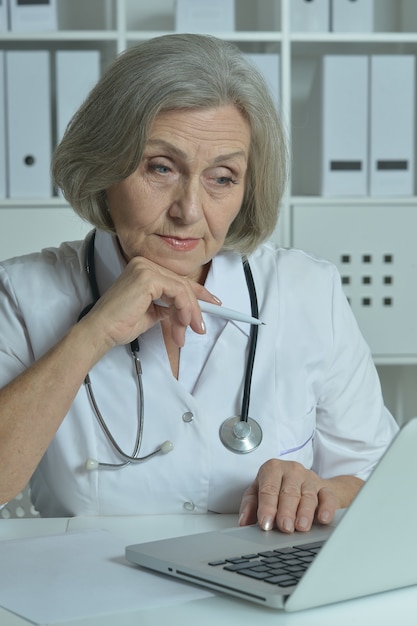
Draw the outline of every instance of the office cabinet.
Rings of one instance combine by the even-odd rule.
[[[307,139],[315,78],[326,56],[353,56],[372,57],[417,54],[417,3],[413,0],[374,0],[372,22],[366,31],[332,32],[329,20],[322,21],[329,28],[300,30],[300,21],[292,23],[293,0],[235,0],[235,30],[213,33],[237,44],[243,52],[250,54],[271,54],[279,57],[279,107],[289,138],[292,163],[290,180],[282,203],[280,219],[274,238],[283,246],[303,246],[318,256],[330,257],[338,266],[343,276],[346,269],[341,260],[344,251],[352,252],[352,234],[342,224],[355,224],[356,231],[366,233],[366,246],[363,237],[356,253],[362,255],[380,249],[391,223],[394,233],[407,235],[400,258],[387,247],[387,255],[391,252],[398,263],[393,265],[395,282],[390,290],[399,289],[398,281],[406,279],[403,290],[412,290],[417,281],[417,265],[413,260],[411,233],[417,232],[417,208],[415,158],[413,162],[411,193],[407,195],[380,196],[366,193],[359,198],[347,193],[340,196],[322,197],[317,179],[311,185],[311,175],[319,146],[314,140]],[[100,52],[101,71],[124,49],[155,36],[175,31],[175,0],[155,0],[151,3],[125,0],[57,0],[58,30],[45,32],[0,32],[0,50],[96,50]],[[415,384],[410,384],[417,367],[417,314],[413,297],[404,300],[403,313],[394,306],[359,305],[363,308],[358,312],[352,293],[352,283],[344,286],[364,334],[372,346],[374,359],[381,369],[383,382],[396,398],[392,410],[397,414],[417,414],[417,400],[413,396]],[[52,197],[20,200],[0,197],[0,257],[10,256],[12,243],[7,231],[11,212],[16,216],[48,209],[68,211],[65,201],[56,193]],[[354,261],[349,269],[350,280],[362,280],[362,269]],[[398,329],[396,323],[409,335],[409,339],[401,337],[401,346],[394,341]],[[392,338],[383,345],[374,338],[384,334]],[[385,284],[380,296],[390,299],[389,284]],[[405,292],[395,292],[394,304],[406,297]],[[89,226],[77,224],[75,228],[77,236]],[[398,392],[403,380],[407,380],[409,390]],[[62,228],[58,228],[56,238],[62,239]],[[310,178],[304,174],[311,164]],[[406,408],[399,406],[405,396]],[[400,317],[393,318],[394,308]],[[414,154],[416,149],[416,141],[413,135]],[[59,243],[51,236],[51,244]]]

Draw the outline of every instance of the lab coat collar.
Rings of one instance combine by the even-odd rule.
[[[213,260],[206,280],[205,287],[222,301],[223,306],[251,315],[251,307],[250,298],[245,278],[241,256],[237,253],[228,251],[221,251]],[[105,293],[122,272],[126,265],[118,244],[116,236],[97,229],[95,241],[95,261],[96,277],[100,294]],[[247,323],[232,321],[231,323],[238,327],[244,334],[249,335],[251,326]]]
[[[251,305],[250,298],[243,267],[242,258],[238,253],[227,251],[223,251],[214,257],[206,280],[205,287],[221,300],[223,306],[227,307],[251,316]],[[243,322],[230,321],[236,326],[245,334],[249,336],[251,325]]]

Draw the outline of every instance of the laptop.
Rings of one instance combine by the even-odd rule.
[[[401,429],[369,479],[339,521],[329,526],[316,525],[307,533],[284,534],[277,530],[263,531],[257,525],[219,530],[126,546],[126,556],[128,560],[143,567],[263,605],[287,611],[296,611],[417,584],[417,535],[415,531],[417,516],[417,418],[413,418]]]

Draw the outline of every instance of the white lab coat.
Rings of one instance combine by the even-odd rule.
[[[149,453],[167,439],[174,443],[174,451],[119,470],[85,471],[85,460],[90,457],[109,462],[120,462],[95,418],[83,385],[72,406],[32,478],[32,498],[42,516],[85,515],[237,512],[243,490],[252,482],[261,464],[272,457],[298,461],[324,477],[350,473],[366,479],[396,432],[396,424],[384,406],[377,374],[368,347],[361,336],[341,288],[338,272],[333,265],[296,250],[284,250],[265,243],[250,258],[263,323],[259,330],[249,414],[262,425],[263,441],[257,450],[243,456],[226,450],[219,439],[219,427],[225,418],[240,414],[248,341],[249,325],[207,317],[207,338],[188,331],[181,359],[179,381],[172,376],[164,350],[159,326],[140,337],[140,354],[143,370],[145,421],[141,456]],[[92,298],[84,267],[86,242],[74,242],[38,254],[10,260],[0,265],[0,385],[5,384],[48,350],[65,333]],[[130,454],[135,441],[138,410],[137,383],[128,347],[115,347],[93,369],[90,374],[99,407],[118,444]],[[220,298],[225,306],[250,314],[250,301],[239,254],[221,253],[214,261],[205,286]],[[96,273],[101,294],[122,271],[123,263],[113,237],[98,231],[96,239]]]

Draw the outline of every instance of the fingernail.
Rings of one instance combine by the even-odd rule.
[[[245,515],[244,513],[241,513],[238,520],[238,525],[241,526],[242,524],[242,520],[244,519]]]
[[[272,529],[273,525],[273,521],[272,518],[268,517],[267,517],[263,519],[261,525],[262,528],[267,531]]]
[[[305,517],[300,517],[302,518],[298,519],[296,524],[297,526],[297,528],[306,530],[309,526],[309,522],[307,518]]]
[[[292,520],[288,518],[284,518],[282,521],[282,527],[284,531],[288,532],[292,532],[294,529]]]
[[[330,515],[329,511],[326,510],[322,512],[321,513],[319,517],[319,521],[323,523],[326,523],[330,521]]]
[[[204,321],[202,320],[200,325],[201,329],[201,331],[204,335],[206,332],[206,326]]]
[[[212,297],[214,301],[218,304],[222,304],[222,302],[218,297],[213,294],[211,294]]]

